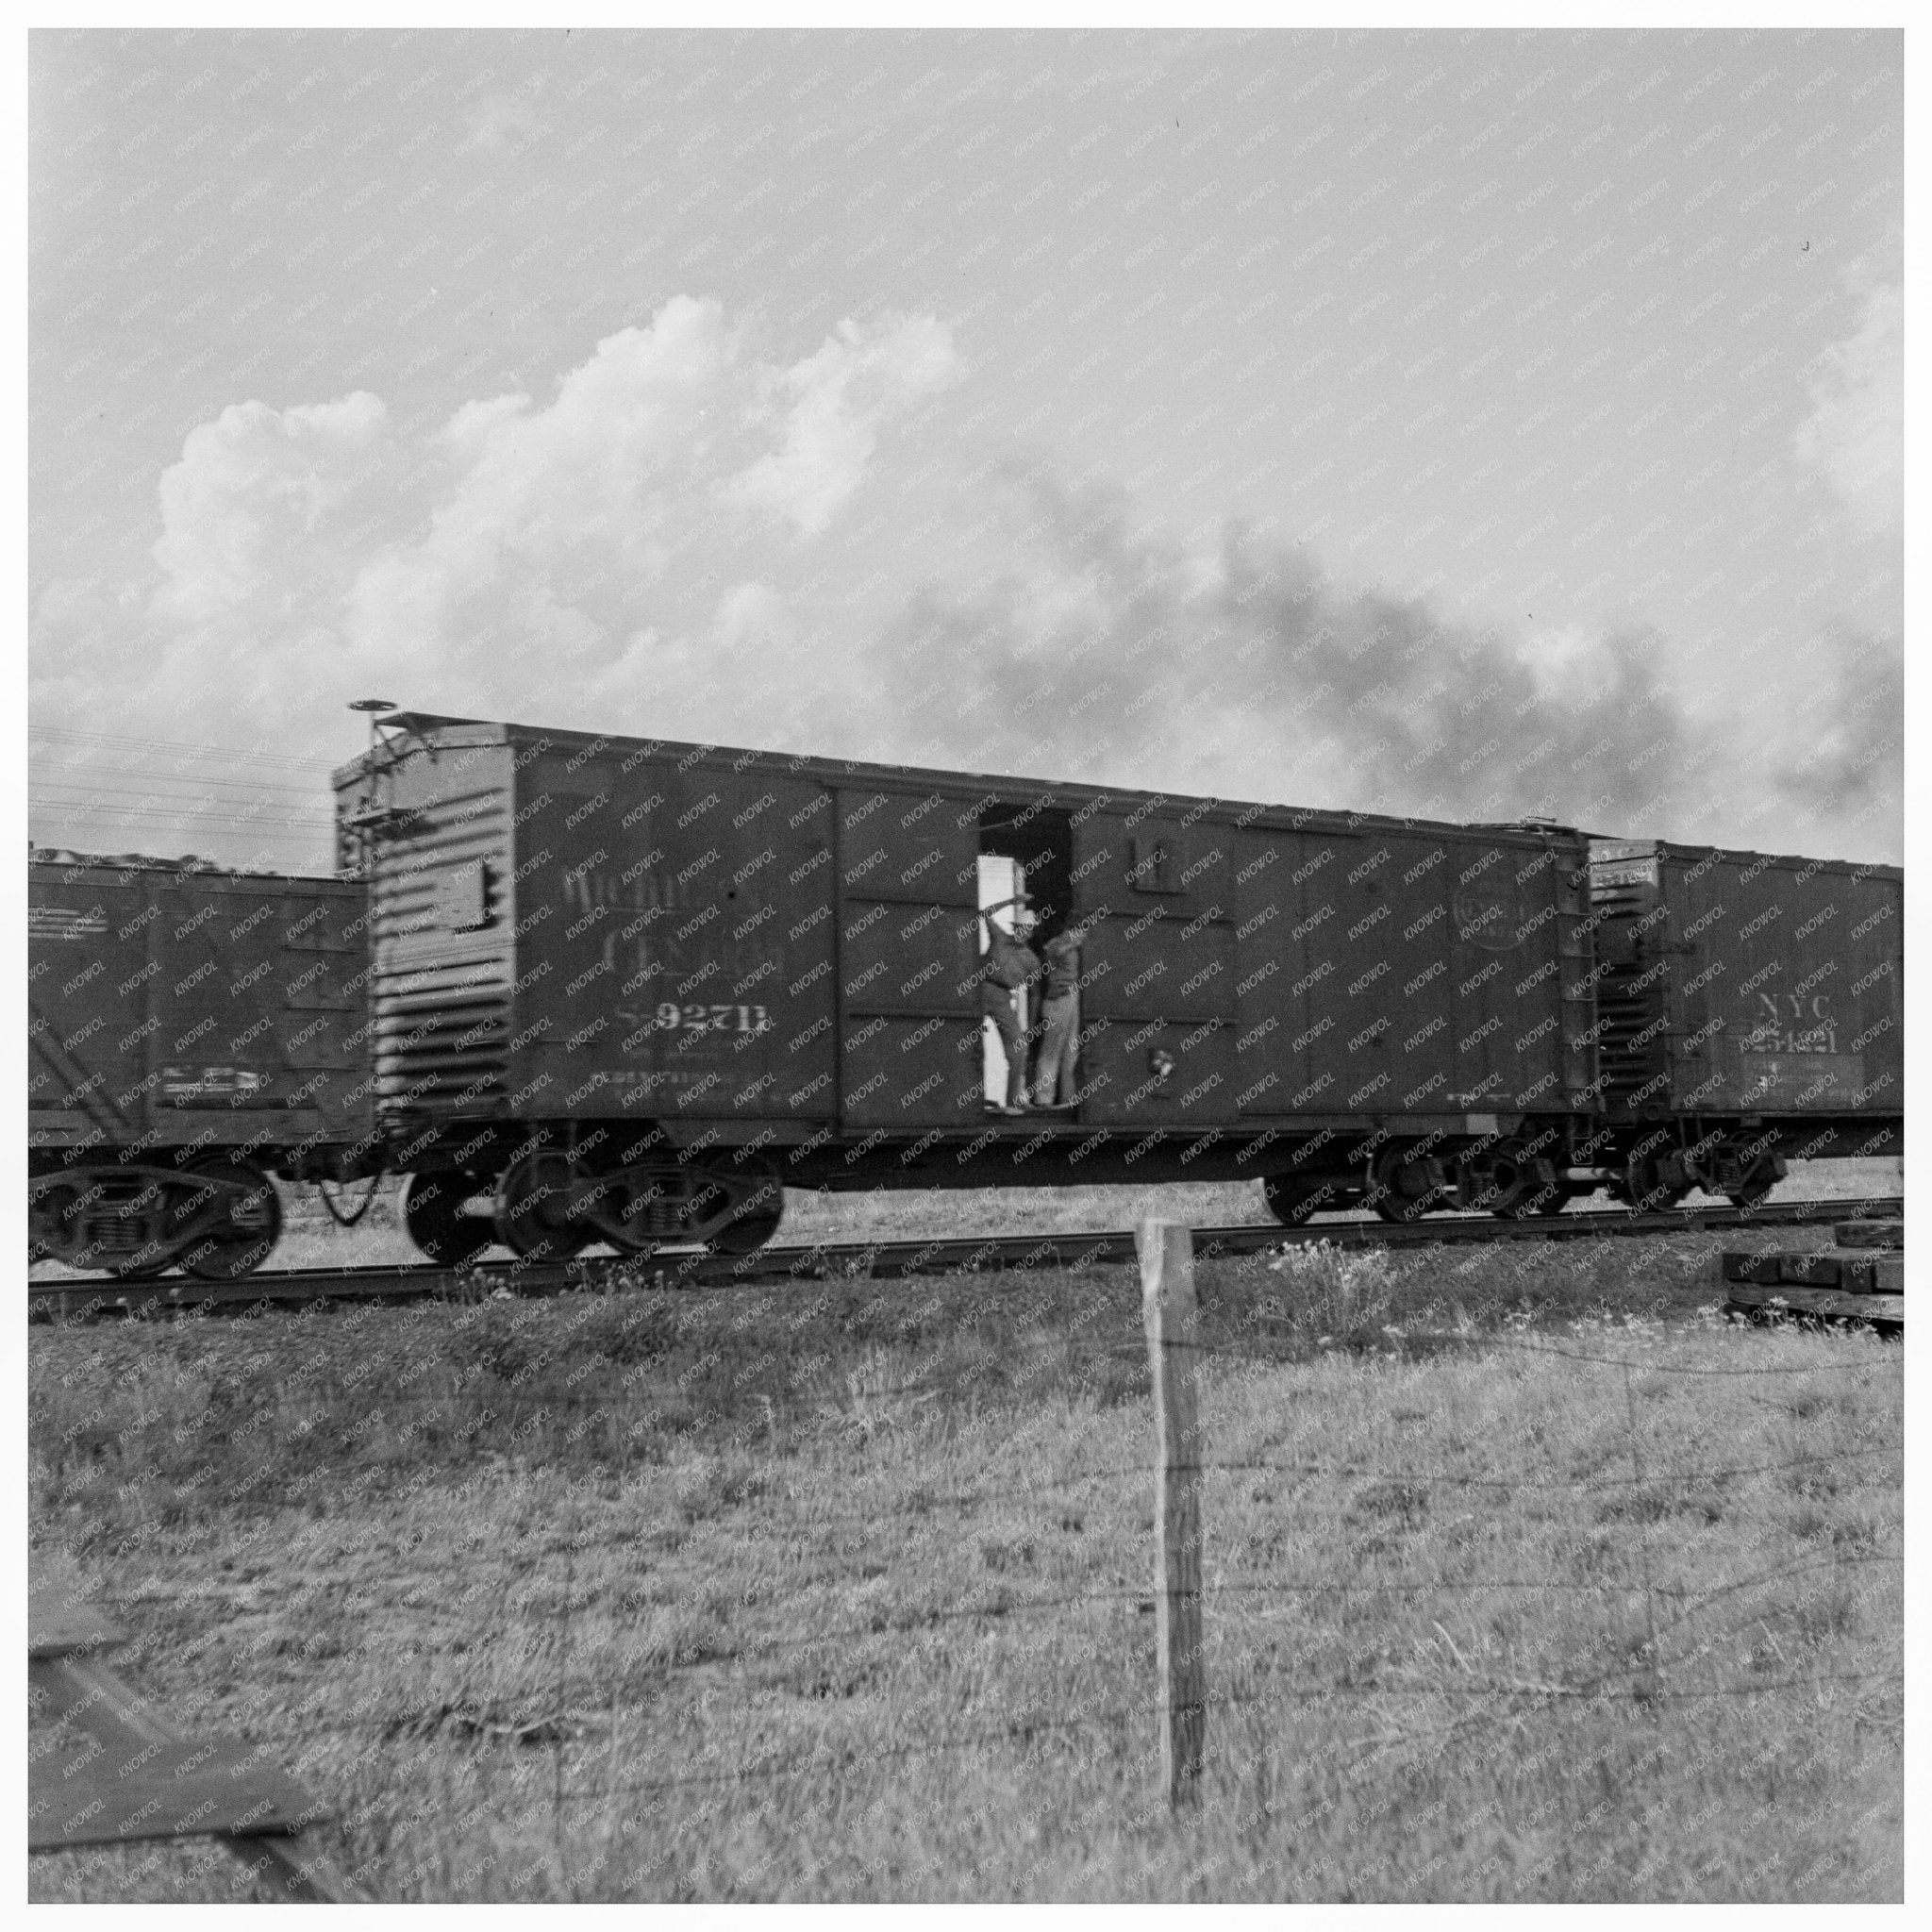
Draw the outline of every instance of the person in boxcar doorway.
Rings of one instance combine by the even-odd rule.
[[[988,1105],[996,1111],[1016,1113],[1027,1110],[1027,1036],[1017,1009],[1020,993],[1037,985],[1042,976],[1041,961],[1026,941],[1035,924],[1028,895],[1021,894],[982,909],[979,914],[988,934],[989,948],[981,964],[982,1010],[996,1025],[1008,1061],[1007,1086],[1004,1104],[989,1093]],[[1011,930],[1004,929],[991,915],[1011,907]]]
[[[1088,929],[1084,924],[1070,924],[1042,944],[1043,966],[1042,1039],[1034,1071],[1033,1102],[1036,1108],[1068,1108],[1075,1105],[1081,948]]]

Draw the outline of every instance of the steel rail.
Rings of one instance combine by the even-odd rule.
[[[176,1277],[139,1282],[95,1277],[29,1283],[29,1320],[257,1310],[314,1304],[385,1304],[426,1299],[469,1300],[643,1287],[701,1288],[843,1277],[892,1278],[950,1272],[1077,1268],[1129,1262],[1136,1257],[1132,1230],[768,1247],[743,1258],[675,1251],[649,1257],[598,1257],[558,1262],[490,1259],[461,1270],[431,1263],[260,1272],[228,1283]],[[1837,1223],[1862,1217],[1900,1218],[1905,1204],[1896,1196],[1729,1208],[1593,1210],[1514,1221],[1474,1215],[1435,1216],[1406,1224],[1361,1217],[1312,1222],[1297,1227],[1262,1224],[1196,1228],[1196,1255],[1207,1259],[1324,1242],[1355,1248],[1624,1238]]]

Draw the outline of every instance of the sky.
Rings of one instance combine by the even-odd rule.
[[[326,771],[362,747],[357,697],[461,715],[1305,805],[1488,821],[1537,813],[1608,833],[1894,862],[1902,856],[1903,40],[1898,32],[37,32],[29,51],[30,836],[45,843],[309,868],[328,863]]]

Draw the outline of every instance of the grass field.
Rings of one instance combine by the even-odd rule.
[[[38,1551],[70,1557],[142,1644],[125,1672],[184,1723],[266,1742],[338,1811],[328,1840],[373,1897],[408,1898],[1870,1899],[1901,1894],[1902,1352],[1864,1335],[1736,1328],[1717,1318],[1708,1266],[1719,1245],[1790,1240],[1764,1234],[1347,1257],[1329,1248],[1202,1265],[1209,1764],[1200,1810],[1171,1821],[1158,1798],[1153,1670],[1151,1417],[1133,1270],[661,1293],[35,1330],[30,1340],[31,1526]],[[36,1857],[34,1897],[179,1899],[232,1896],[229,1864],[209,1848]]]

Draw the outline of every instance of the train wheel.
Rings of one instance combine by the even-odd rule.
[[[28,1264],[52,1259],[75,1265],[70,1258],[79,1246],[72,1230],[78,1217],[82,1184],[71,1175],[56,1174],[34,1177],[29,1183]]]
[[[1482,1204],[1499,1218],[1518,1220],[1562,1212],[1569,1197],[1567,1189],[1557,1175],[1553,1162],[1541,1157],[1500,1156],[1493,1163],[1491,1178],[1493,1196]]]
[[[1376,1191],[1372,1198],[1374,1210],[1381,1219],[1396,1224],[1410,1224],[1448,1205],[1440,1191],[1413,1198],[1385,1191]]]
[[[1613,1196],[1641,1212],[1666,1211],[1678,1206],[1693,1190],[1689,1181],[1676,1178],[1674,1162],[1672,1178],[1666,1179],[1663,1164],[1649,1157],[1632,1157],[1610,1187]]]
[[[745,1256],[762,1247],[774,1237],[782,1222],[785,1207],[784,1188],[774,1175],[757,1177],[748,1197],[742,1196],[742,1183],[715,1182],[711,1185],[725,1198],[738,1197],[724,1226],[713,1229],[706,1240],[709,1252],[722,1256]]]
[[[113,1264],[108,1271],[115,1279],[125,1281],[143,1281],[157,1278],[163,1274],[175,1257],[171,1254],[128,1260]]]
[[[1278,1174],[1263,1177],[1264,1196],[1270,1210],[1280,1224],[1291,1227],[1303,1225],[1317,1212],[1341,1208],[1349,1191],[1344,1183],[1332,1179],[1291,1174]]]
[[[463,1212],[465,1200],[486,1190],[488,1184],[470,1174],[445,1173],[433,1174],[410,1174],[402,1190],[402,1211],[405,1226],[413,1243],[429,1258],[448,1266],[465,1266],[491,1245],[496,1235],[488,1218]]]
[[[1726,1190],[1726,1199],[1739,1210],[1749,1209],[1762,1203],[1774,1190],[1781,1175],[1770,1162],[1763,1162],[1747,1171],[1735,1187]]]
[[[188,1171],[189,1176],[204,1176],[216,1189],[216,1198],[205,1206],[208,1228],[192,1239],[177,1257],[188,1272],[204,1280],[235,1280],[251,1274],[262,1264],[278,1241],[283,1224],[279,1200],[272,1179],[253,1161],[218,1154],[197,1160]]]
[[[1363,1196],[1382,1220],[1400,1224],[1409,1224],[1448,1204],[1448,1191],[1431,1171],[1434,1164],[1404,1159],[1392,1149],[1373,1162]]]
[[[1569,1197],[1561,1189],[1540,1189],[1519,1200],[1492,1207],[1491,1211],[1499,1218],[1516,1221],[1528,1220],[1560,1214],[1567,1208]]]
[[[533,1148],[516,1158],[497,1182],[492,1207],[495,1236],[522,1258],[538,1261],[562,1261],[575,1256],[593,1237],[592,1231],[570,1217],[572,1176],[570,1162],[563,1154]]]
[[[759,1207],[749,1212],[736,1217],[707,1244],[714,1254],[728,1257],[748,1256],[766,1245],[778,1229],[783,1218],[783,1202],[774,1207]]]

